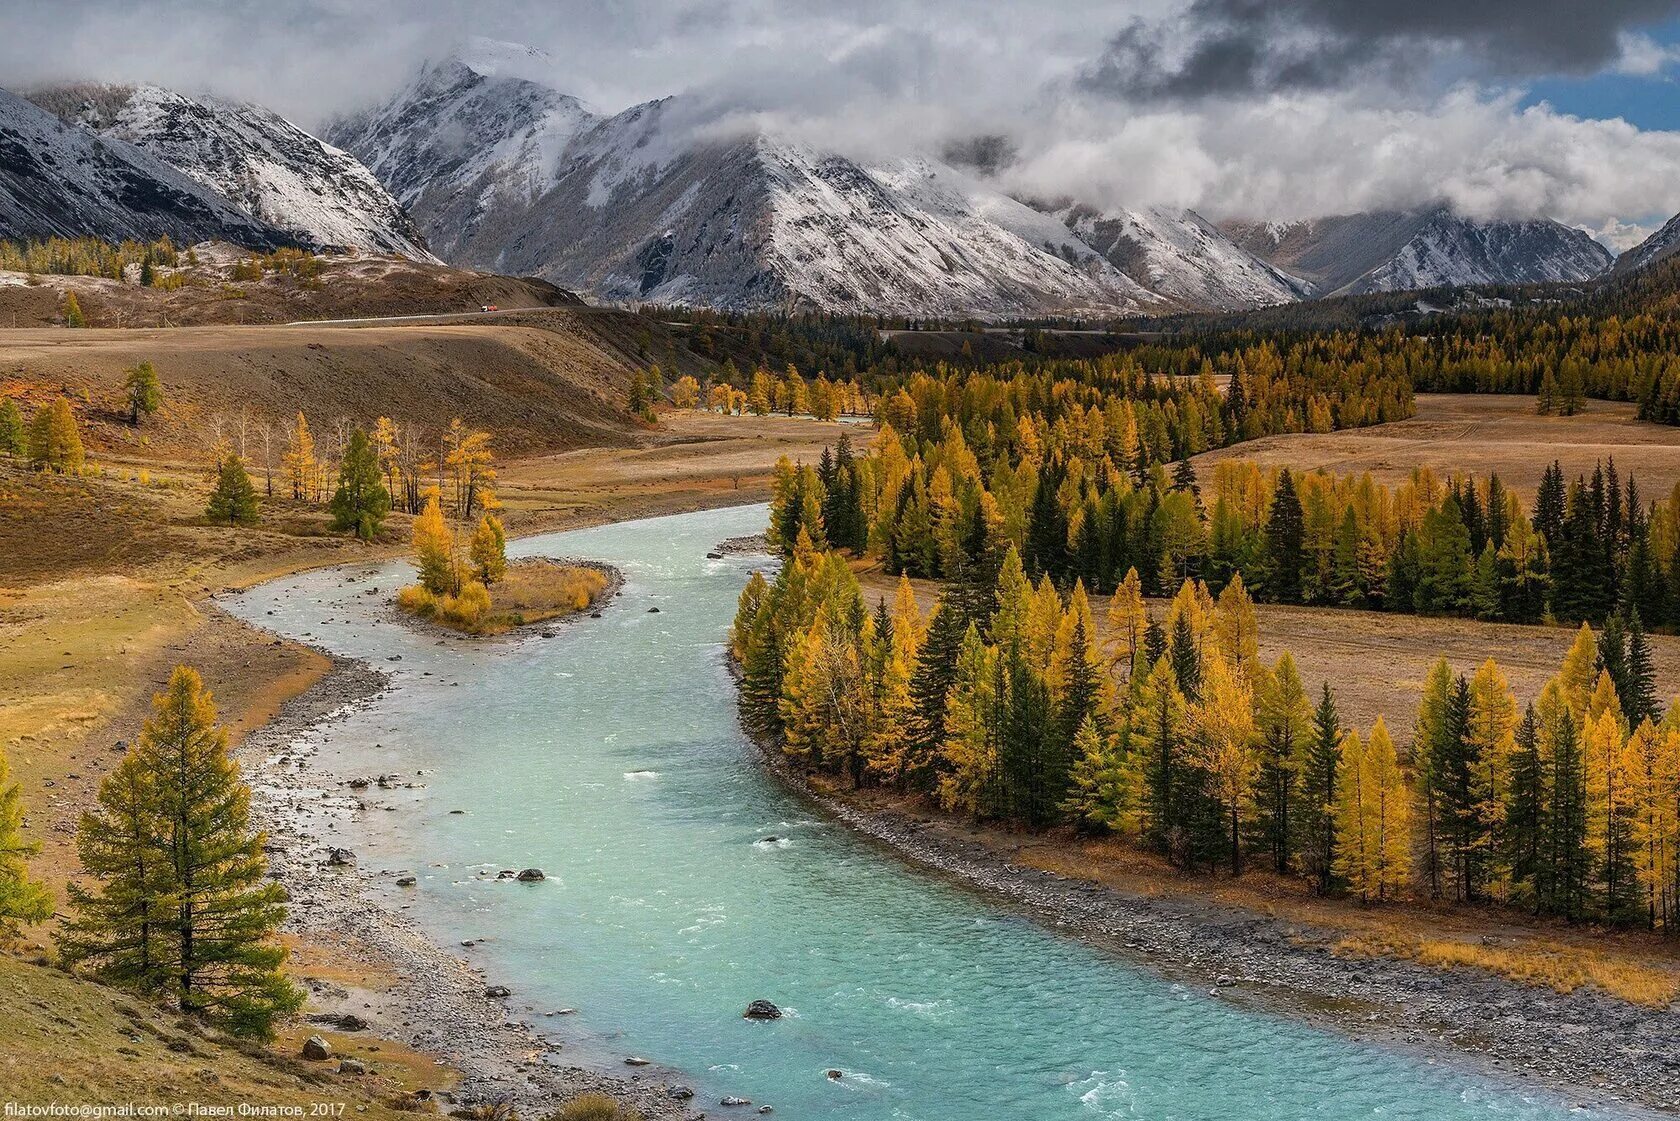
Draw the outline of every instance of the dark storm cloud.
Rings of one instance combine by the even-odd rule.
[[[1482,78],[1509,79],[1561,73],[1591,73],[1608,67],[1622,54],[1624,34],[1680,13],[1680,0],[1414,0],[1405,4],[1368,0],[1194,0],[1187,9],[1167,19],[1134,18],[1111,39],[1106,52],[1080,77],[1084,88],[1132,100],[1184,100],[1339,88],[1357,82],[1399,87],[1454,73]]]

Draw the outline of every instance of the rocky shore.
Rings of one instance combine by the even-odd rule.
[[[444,1095],[446,1108],[508,1101],[525,1117],[541,1119],[571,1097],[590,1092],[604,1093],[640,1112],[649,1121],[692,1117],[690,1095],[677,1073],[649,1064],[634,1066],[635,1073],[618,1078],[600,1069],[569,1064],[561,1057],[561,1043],[538,1034],[516,1011],[517,979],[494,979],[428,940],[411,921],[376,902],[351,853],[325,844],[322,823],[356,813],[358,800],[317,765],[318,730],[389,689],[390,677],[360,662],[334,657],[331,671],[316,685],[285,704],[277,718],[247,737],[238,752],[253,790],[253,815],[266,834],[271,874],[286,887],[291,901],[285,930],[310,943],[345,948],[358,966],[394,982],[365,986],[313,981],[309,1009],[312,1022],[338,1030],[366,1030],[428,1054],[462,1074],[462,1082]]]
[[[1110,887],[1008,862],[960,823],[859,804],[816,788],[772,750],[763,751],[769,770],[823,812],[910,862],[1012,905],[1049,926],[1132,960],[1173,981],[1197,987],[1241,1007],[1286,1014],[1358,1038],[1438,1059],[1462,1063],[1511,1083],[1536,1082],[1575,1106],[1680,1111],[1680,1015],[1669,1009],[1644,1008],[1583,989],[1567,994],[1523,985],[1472,969],[1449,973],[1396,958],[1345,958],[1330,951],[1334,933],[1190,896],[1162,899],[1130,895]]]

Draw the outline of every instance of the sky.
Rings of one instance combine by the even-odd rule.
[[[1680,208],[1680,0],[1039,0],[406,0],[0,0],[0,86],[17,89],[63,80],[145,81],[261,102],[311,129],[393,94],[426,60],[443,58],[473,35],[540,48],[520,74],[574,94],[604,113],[664,94],[686,94],[724,127],[769,128],[866,158],[951,151],[986,152],[985,170],[1014,194],[1111,206],[1191,207],[1212,218],[1288,219],[1444,202],[1473,217],[1550,217],[1588,229],[1621,250]]]

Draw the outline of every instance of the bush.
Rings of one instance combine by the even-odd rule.
[[[605,1094],[592,1093],[580,1096],[563,1106],[560,1111],[553,1115],[550,1121],[640,1121],[640,1114],[624,1106]]]
[[[459,595],[436,595],[419,584],[402,588],[395,599],[400,608],[419,617],[440,622],[463,630],[472,630],[483,624],[491,609],[491,598],[488,589],[480,582],[473,580],[465,583]]]

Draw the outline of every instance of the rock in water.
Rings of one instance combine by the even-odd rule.
[[[828,1069],[826,1072],[826,1077],[831,1080],[838,1081],[843,1078],[843,1071],[836,1069]]]
[[[520,882],[539,882],[545,880],[545,875],[541,869],[537,868],[526,868],[517,874],[516,879]]]
[[[726,1096],[720,1100],[720,1106],[731,1107],[748,1106],[752,1104],[751,1100],[743,1097],[735,1096]]]
[[[492,985],[485,990],[486,997],[493,999],[506,999],[511,995],[510,991],[506,986],[500,985]]]
[[[679,1084],[669,1087],[666,1092],[666,1096],[673,1100],[685,1101],[693,1098],[694,1094],[692,1089],[688,1086]]]
[[[329,853],[327,862],[330,866],[341,867],[354,866],[356,861],[355,853],[345,848],[332,848]]]
[[[762,999],[755,999],[747,1007],[743,1015],[746,1019],[757,1020],[772,1020],[781,1018],[782,1012],[775,1004],[770,1001]]]
[[[305,1042],[302,1049],[302,1056],[307,1059],[318,1061],[329,1059],[333,1052],[330,1044],[321,1035],[311,1035]]]

